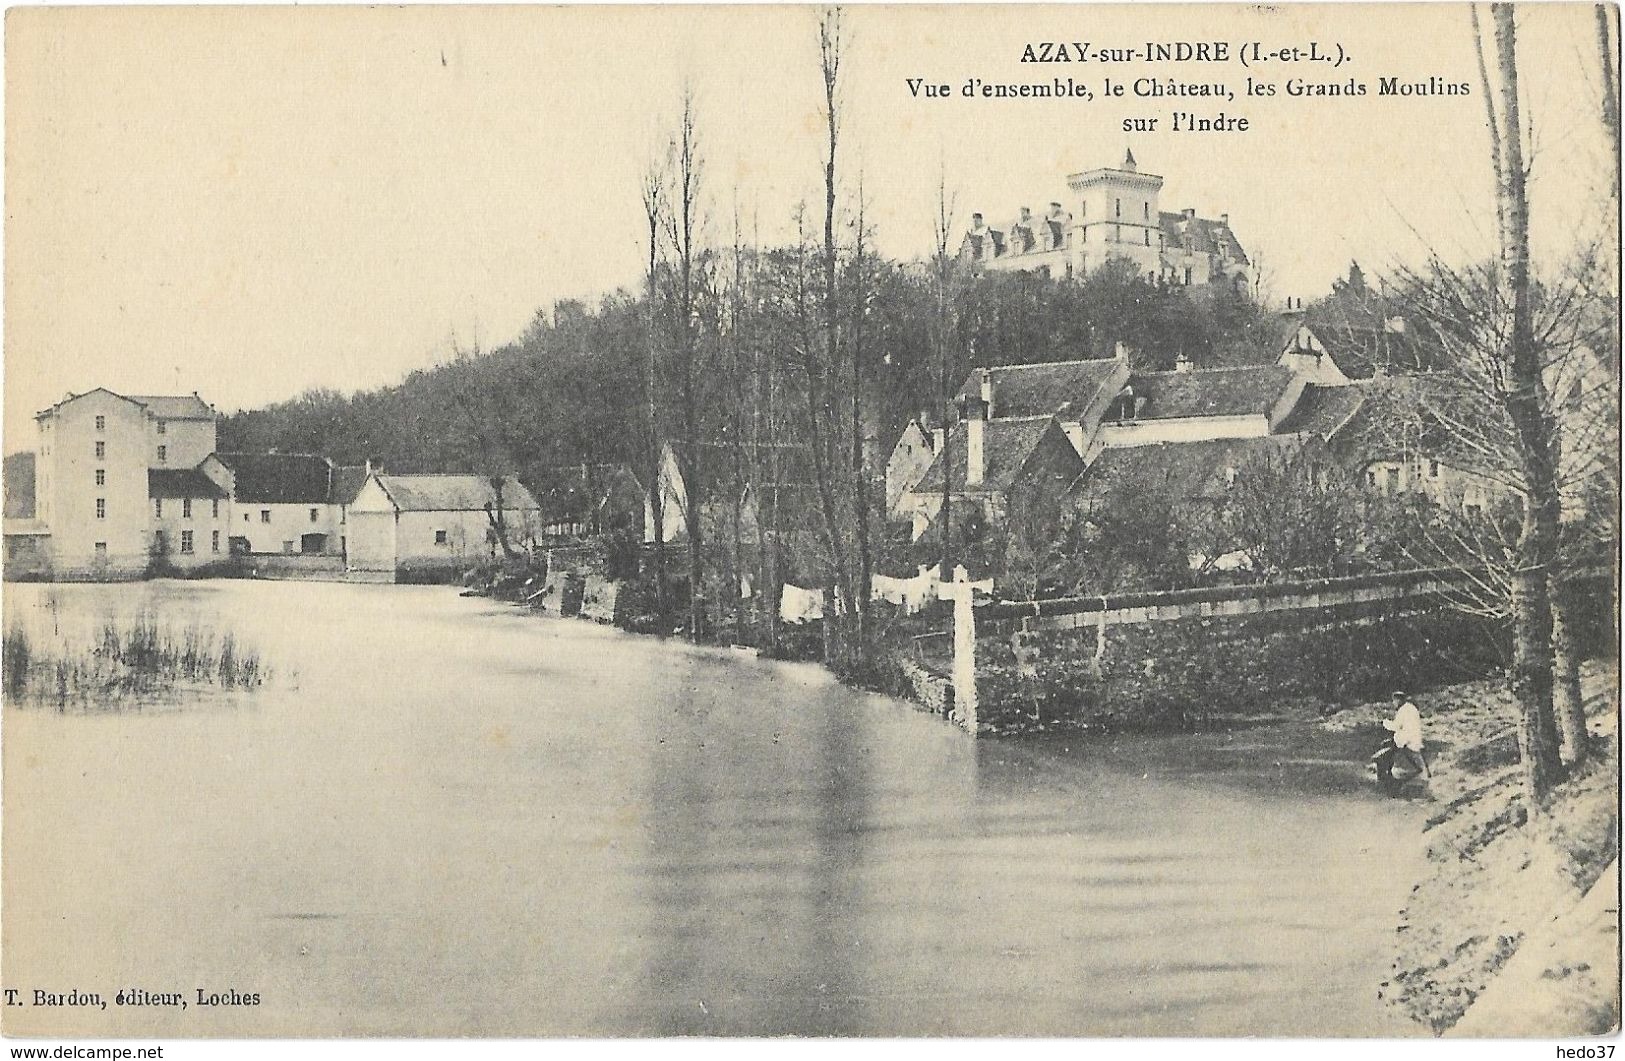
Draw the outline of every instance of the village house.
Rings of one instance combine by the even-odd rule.
[[[474,563],[499,557],[502,552],[496,524],[500,521],[512,549],[526,550],[541,532],[541,509],[528,490],[514,477],[493,478],[471,474],[371,475],[347,508],[347,571],[392,581],[404,577],[435,577],[465,569]]]
[[[1173,442],[1189,442],[1229,438],[1258,437],[1273,434],[1295,406],[1307,381],[1289,369],[1276,366],[1249,366],[1198,370],[1185,358],[1170,372],[1132,374],[1107,406],[1097,434],[1101,448],[1118,448]]]
[[[1159,208],[1163,177],[1140,172],[1131,150],[1118,168],[1097,168],[1068,176],[1069,199],[1050,202],[1042,214],[1021,206],[1015,218],[999,227],[988,224],[982,213],[974,213],[959,250],[962,260],[987,271],[1029,271],[1056,278],[1080,277],[1114,259],[1129,263],[1139,275],[1151,281],[1193,287],[1220,283],[1242,291],[1249,285],[1250,262],[1223,213],[1216,221],[1198,217],[1193,208],[1167,213]]]
[[[958,519],[966,517],[967,505],[989,524],[1002,524],[1013,507],[1031,504],[1042,494],[1066,490],[1084,469],[1083,460],[1054,415],[987,419],[985,402],[976,397],[967,403],[967,414],[946,436],[923,475],[901,493],[892,518],[910,523],[912,540],[919,540],[942,512],[945,477],[949,501]]]
[[[337,506],[332,503],[335,467],[327,458],[311,454],[251,453],[214,453],[204,460],[199,470],[229,493],[235,514],[228,541],[235,554],[342,554]]]
[[[201,565],[212,557],[204,544],[219,527],[211,513],[206,519],[195,504],[216,499],[202,485],[148,472],[194,469],[215,447],[215,411],[198,396],[123,395],[101,388],[70,396],[35,415],[38,437],[33,456],[32,490],[27,482],[7,480],[7,511],[32,514],[7,517],[5,531],[9,575],[52,573],[59,577],[117,578],[138,576],[147,570],[157,553],[169,553],[177,565]],[[156,512],[167,501],[182,511],[173,525]],[[8,461],[7,470],[22,469],[24,461]],[[192,506],[194,524],[183,513]]]

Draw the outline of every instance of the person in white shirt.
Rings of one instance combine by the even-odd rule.
[[[1383,722],[1383,727],[1391,733],[1390,739],[1373,757],[1379,780],[1386,788],[1393,785],[1393,770],[1396,760],[1403,757],[1417,773],[1431,776],[1423,754],[1424,743],[1420,712],[1402,690],[1391,694],[1395,707],[1394,718]]]

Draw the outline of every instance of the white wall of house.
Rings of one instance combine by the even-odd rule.
[[[36,488],[39,519],[52,530],[53,565],[64,573],[134,574],[144,570],[149,561],[148,424],[144,407],[100,389],[70,400],[39,418],[40,430]]]
[[[400,513],[396,521],[395,547],[398,565],[412,567],[459,566],[495,556],[500,550],[492,538],[489,519],[484,511],[407,511]],[[507,513],[510,524],[516,526],[520,521],[518,513]]]
[[[1189,442],[1266,436],[1270,433],[1270,420],[1267,414],[1136,420],[1106,423],[1101,426],[1097,439],[1100,446],[1110,448],[1132,447],[1171,442]]]
[[[169,563],[177,568],[188,569],[226,560],[229,556],[229,533],[231,525],[231,505],[229,500],[200,498],[156,498],[148,500],[154,512],[151,525],[153,535],[162,534]]]
[[[262,503],[250,501],[234,501],[230,537],[244,537],[250,542],[250,551],[256,553],[298,553],[303,551],[304,536],[314,534],[325,536],[322,552],[337,553],[339,549],[337,506],[320,503]]]
[[[916,421],[910,421],[902,433],[888,460],[886,467],[886,500],[888,513],[895,516],[904,494],[920,481],[935,457],[929,437]]]
[[[1276,364],[1289,369],[1304,382],[1325,386],[1335,386],[1346,385],[1352,382],[1338,367],[1310,328],[1300,325],[1293,337],[1289,340]]]
[[[150,467],[183,469],[195,467],[217,449],[215,422],[211,419],[162,419],[149,413],[147,419],[147,438]]]
[[[662,506],[661,511],[661,540],[668,543],[675,540],[684,532],[687,508],[686,489],[680,469],[671,448],[667,445],[663,447],[658,482]],[[655,542],[654,516],[651,498],[646,497],[644,501],[644,539],[645,544]]]

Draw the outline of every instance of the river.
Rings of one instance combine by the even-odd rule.
[[[1415,1034],[1376,998],[1393,950],[1394,923],[1421,860],[1420,810],[1375,796],[1361,774],[1364,740],[1293,723],[1193,736],[974,739],[897,701],[844,688],[818,668],[625,634],[579,621],[546,620],[444,588],[221,581],[89,586],[6,585],[6,618],[42,632],[86,628],[105,613],[151,610],[170,622],[199,622],[258,646],[275,673],[260,691],[111,713],[6,705],[3,983],[9,988],[102,992],[108,1009],[7,1008],[6,1032],[87,1035],[1357,1035]],[[184,993],[188,1010],[115,1006],[119,988]],[[195,989],[258,995],[259,1005],[198,1007]]]

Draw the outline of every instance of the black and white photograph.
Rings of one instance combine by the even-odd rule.
[[[1620,1027],[1620,44],[1615,3],[11,6],[5,14],[0,1029],[9,1056],[195,1056],[210,1043],[325,1039],[329,1057],[377,1040],[1158,1040],[1303,1040],[1538,1040],[1529,1056],[1609,1058]],[[71,1053],[112,1042],[166,1053]]]

